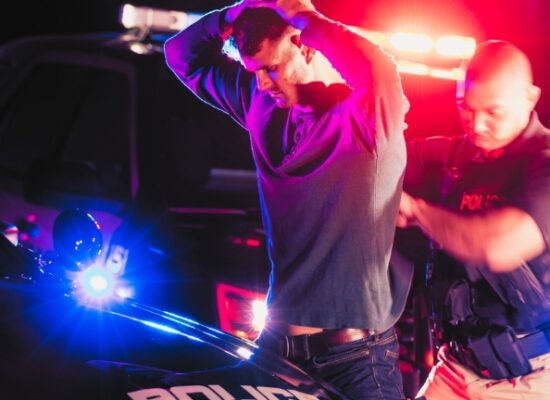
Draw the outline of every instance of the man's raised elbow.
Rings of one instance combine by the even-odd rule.
[[[173,69],[174,65],[176,62],[178,54],[177,37],[176,36],[169,38],[164,44],[164,52],[167,65],[172,69]]]

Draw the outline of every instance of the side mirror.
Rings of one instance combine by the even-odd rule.
[[[53,232],[54,247],[60,259],[65,265],[74,269],[83,269],[92,264],[98,257],[102,250],[103,244],[103,240],[99,225],[95,219],[89,214],[79,210],[63,211],[56,219],[54,223]]]

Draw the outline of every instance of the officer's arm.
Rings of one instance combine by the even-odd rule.
[[[524,211],[514,207],[505,207],[482,214],[470,215],[463,215],[443,209],[428,203],[420,199],[415,199],[405,194],[402,199],[399,226],[409,225],[413,223],[418,225],[432,238],[449,252],[466,262],[483,263],[494,272],[505,272],[513,270],[521,266],[525,262],[539,255],[547,248],[542,233],[534,219]]]

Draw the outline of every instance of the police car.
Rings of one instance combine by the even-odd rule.
[[[254,343],[228,334],[218,329],[203,325],[188,317],[129,299],[131,284],[96,264],[103,240],[99,226],[92,216],[80,211],[67,211],[59,215],[54,226],[56,252],[54,257],[46,257],[15,244],[0,234],[0,335],[2,351],[0,398],[34,399],[52,398],[61,399],[187,399],[196,398],[219,399],[250,398],[259,399],[282,398],[310,400],[346,398],[327,384],[310,376],[286,360],[270,352],[258,349]],[[197,369],[212,368],[203,372],[182,373],[182,366],[188,364]]]

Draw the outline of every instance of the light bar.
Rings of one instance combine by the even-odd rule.
[[[427,76],[430,74],[430,67],[426,64],[410,62],[405,60],[398,60],[398,70],[400,73],[404,73],[416,75]]]
[[[349,25],[349,29],[367,38],[372,42],[393,53],[398,63],[398,69],[400,73],[429,76],[436,78],[458,80],[461,76],[461,72],[452,67],[447,69],[430,67],[430,65],[411,61],[406,58],[415,54],[425,56],[463,60],[468,59],[474,54],[476,47],[476,40],[471,37],[455,35],[449,35],[433,38],[426,34],[410,32],[395,32],[391,34],[377,31],[369,31],[363,28]],[[130,29],[134,28],[147,29],[168,32],[174,32],[182,30],[201,18],[204,14],[189,13],[181,11],[156,9],[148,7],[137,7],[130,4],[124,4],[121,9],[120,21],[125,28]],[[239,54],[226,42],[223,50],[231,58],[239,61]],[[139,43],[130,49],[140,55],[152,51],[143,44]]]
[[[394,49],[399,51],[415,53],[427,53],[431,51],[434,46],[434,42],[432,38],[427,35],[423,34],[400,32],[398,32],[391,35],[389,39],[389,43],[392,47]]]
[[[435,78],[454,80],[462,80],[464,77],[464,70],[460,68],[445,69],[437,68],[431,68],[429,72],[429,75]]]
[[[183,29],[190,25],[199,19],[204,14],[187,13],[182,11],[166,10],[144,7],[137,7],[130,4],[124,4],[121,9],[120,21],[126,29],[139,28],[146,28],[161,31],[178,31]]]
[[[462,36],[444,36],[436,39],[435,50],[439,55],[450,58],[463,59],[467,59],[473,56],[476,48],[476,42],[474,38]]]
[[[473,37],[454,35],[441,36],[435,40],[427,35],[423,34],[400,32],[396,32],[390,35],[381,32],[369,31],[359,27],[350,27],[351,30],[392,53],[395,58],[398,65],[398,72],[405,74],[410,74],[424,76],[429,76],[440,79],[458,80],[463,78],[464,72],[458,66],[445,68],[433,67],[429,64],[430,58],[438,59],[454,59],[458,61],[469,59],[474,54],[476,47],[476,41]],[[423,63],[409,59],[414,54],[421,55],[427,63]]]

